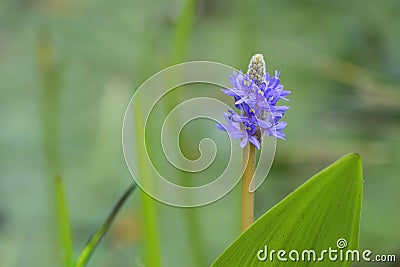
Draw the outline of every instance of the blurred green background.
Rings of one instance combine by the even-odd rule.
[[[378,254],[395,254],[400,261],[400,176],[400,2],[395,0],[371,1],[287,1],[186,1],[180,0],[150,1],[4,0],[0,2],[0,130],[0,266],[60,266],[55,232],[53,179],[57,174],[63,179],[69,207],[75,255],[104,220],[119,197],[132,181],[124,161],[121,145],[121,130],[124,111],[135,89],[151,75],[172,64],[192,60],[206,60],[224,63],[245,71],[252,53],[264,53],[269,71],[282,70],[282,83],[292,92],[289,110],[285,119],[289,124],[286,130],[287,140],[279,141],[274,164],[266,181],[256,193],[256,216],[260,216],[309,177],[344,154],[351,152],[360,152],[364,166],[364,194],[361,221],[360,249],[369,249]],[[176,208],[152,201],[155,210],[162,266],[207,266],[240,234],[240,188],[236,188],[223,199],[204,207],[193,209]],[[143,266],[144,245],[142,200],[137,190],[124,207],[92,258],[88,266]],[[199,129],[222,140],[224,136],[211,125],[199,124],[187,129],[186,138]],[[190,157],[197,157],[197,143],[189,140],[183,148]],[[214,87],[214,95],[223,99],[222,94]],[[175,100],[187,98],[182,92]],[[375,266],[400,266],[380,263]],[[223,160],[214,164],[226,164]]]

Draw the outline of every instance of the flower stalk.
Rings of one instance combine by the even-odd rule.
[[[253,223],[254,219],[254,195],[253,186],[254,188],[253,179],[255,167],[255,158],[256,148],[252,143],[248,143],[243,150],[242,166],[243,170],[242,181],[242,189],[241,212],[241,227],[242,233]]]
[[[235,106],[240,112],[236,112],[231,108],[224,114],[227,124],[217,124],[218,128],[229,133],[230,137],[240,139],[240,145],[243,150],[242,196],[242,231],[246,230],[253,222],[254,218],[254,190],[253,179],[255,168],[255,157],[256,149],[260,149],[264,136],[268,136],[285,139],[285,134],[281,131],[286,127],[287,123],[281,120],[290,106],[277,106],[279,100],[290,101],[286,98],[291,92],[283,89],[285,88],[280,83],[280,72],[276,71],[273,76],[266,72],[266,65],[262,54],[255,54],[250,61],[247,73],[235,72],[229,77],[232,87],[221,90],[226,94],[233,97],[235,102]]]

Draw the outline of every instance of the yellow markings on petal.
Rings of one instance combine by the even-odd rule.
[[[252,108],[250,108],[250,112],[253,113],[255,113],[255,110]]]
[[[243,85],[249,86],[250,84],[250,82],[246,80],[245,79],[243,83],[245,84]]]
[[[258,90],[258,94],[263,95],[264,92],[260,89]]]

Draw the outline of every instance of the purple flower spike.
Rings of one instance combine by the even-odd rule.
[[[233,97],[235,102],[235,107],[240,110],[239,114],[232,110],[228,110],[224,115],[228,125],[220,124],[217,125],[218,128],[229,133],[232,138],[236,138],[241,140],[240,145],[242,148],[249,142],[259,149],[264,135],[271,136],[278,138],[285,139],[285,134],[281,131],[286,127],[287,123],[281,120],[285,113],[289,108],[289,106],[277,106],[278,100],[290,101],[286,98],[291,92],[283,89],[285,88],[280,83],[280,72],[276,71],[273,77],[266,70],[265,63],[262,54],[256,54],[251,59],[248,70],[246,74],[234,72],[229,78],[232,88],[225,89],[221,90],[226,94]]]

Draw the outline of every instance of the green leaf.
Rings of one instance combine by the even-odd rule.
[[[129,196],[133,191],[136,187],[136,184],[132,184],[125,192],[118,201],[104,223],[94,234],[88,241],[85,246],[82,250],[73,267],[80,267],[85,266],[93,253],[96,247],[111,225],[119,211]]]
[[[301,261],[301,254],[303,250],[315,249],[317,260],[323,250],[331,248],[338,250],[337,241],[343,237],[347,242],[347,247],[341,250],[344,251],[358,248],[359,230],[362,195],[362,169],[361,160],[358,154],[348,154],[311,178],[260,218],[222,253],[212,266],[289,266],[322,266],[321,261]],[[325,253],[323,266],[352,266],[352,261],[330,261]],[[271,250],[286,250],[286,257],[289,262],[279,261],[275,252],[271,261],[270,255]],[[289,254],[292,249],[300,252],[299,261],[290,261]],[[268,258],[264,261],[259,260],[257,255],[260,250],[265,249],[266,245]],[[265,253],[261,252],[260,257],[265,257]],[[297,256],[293,252],[292,257]]]

